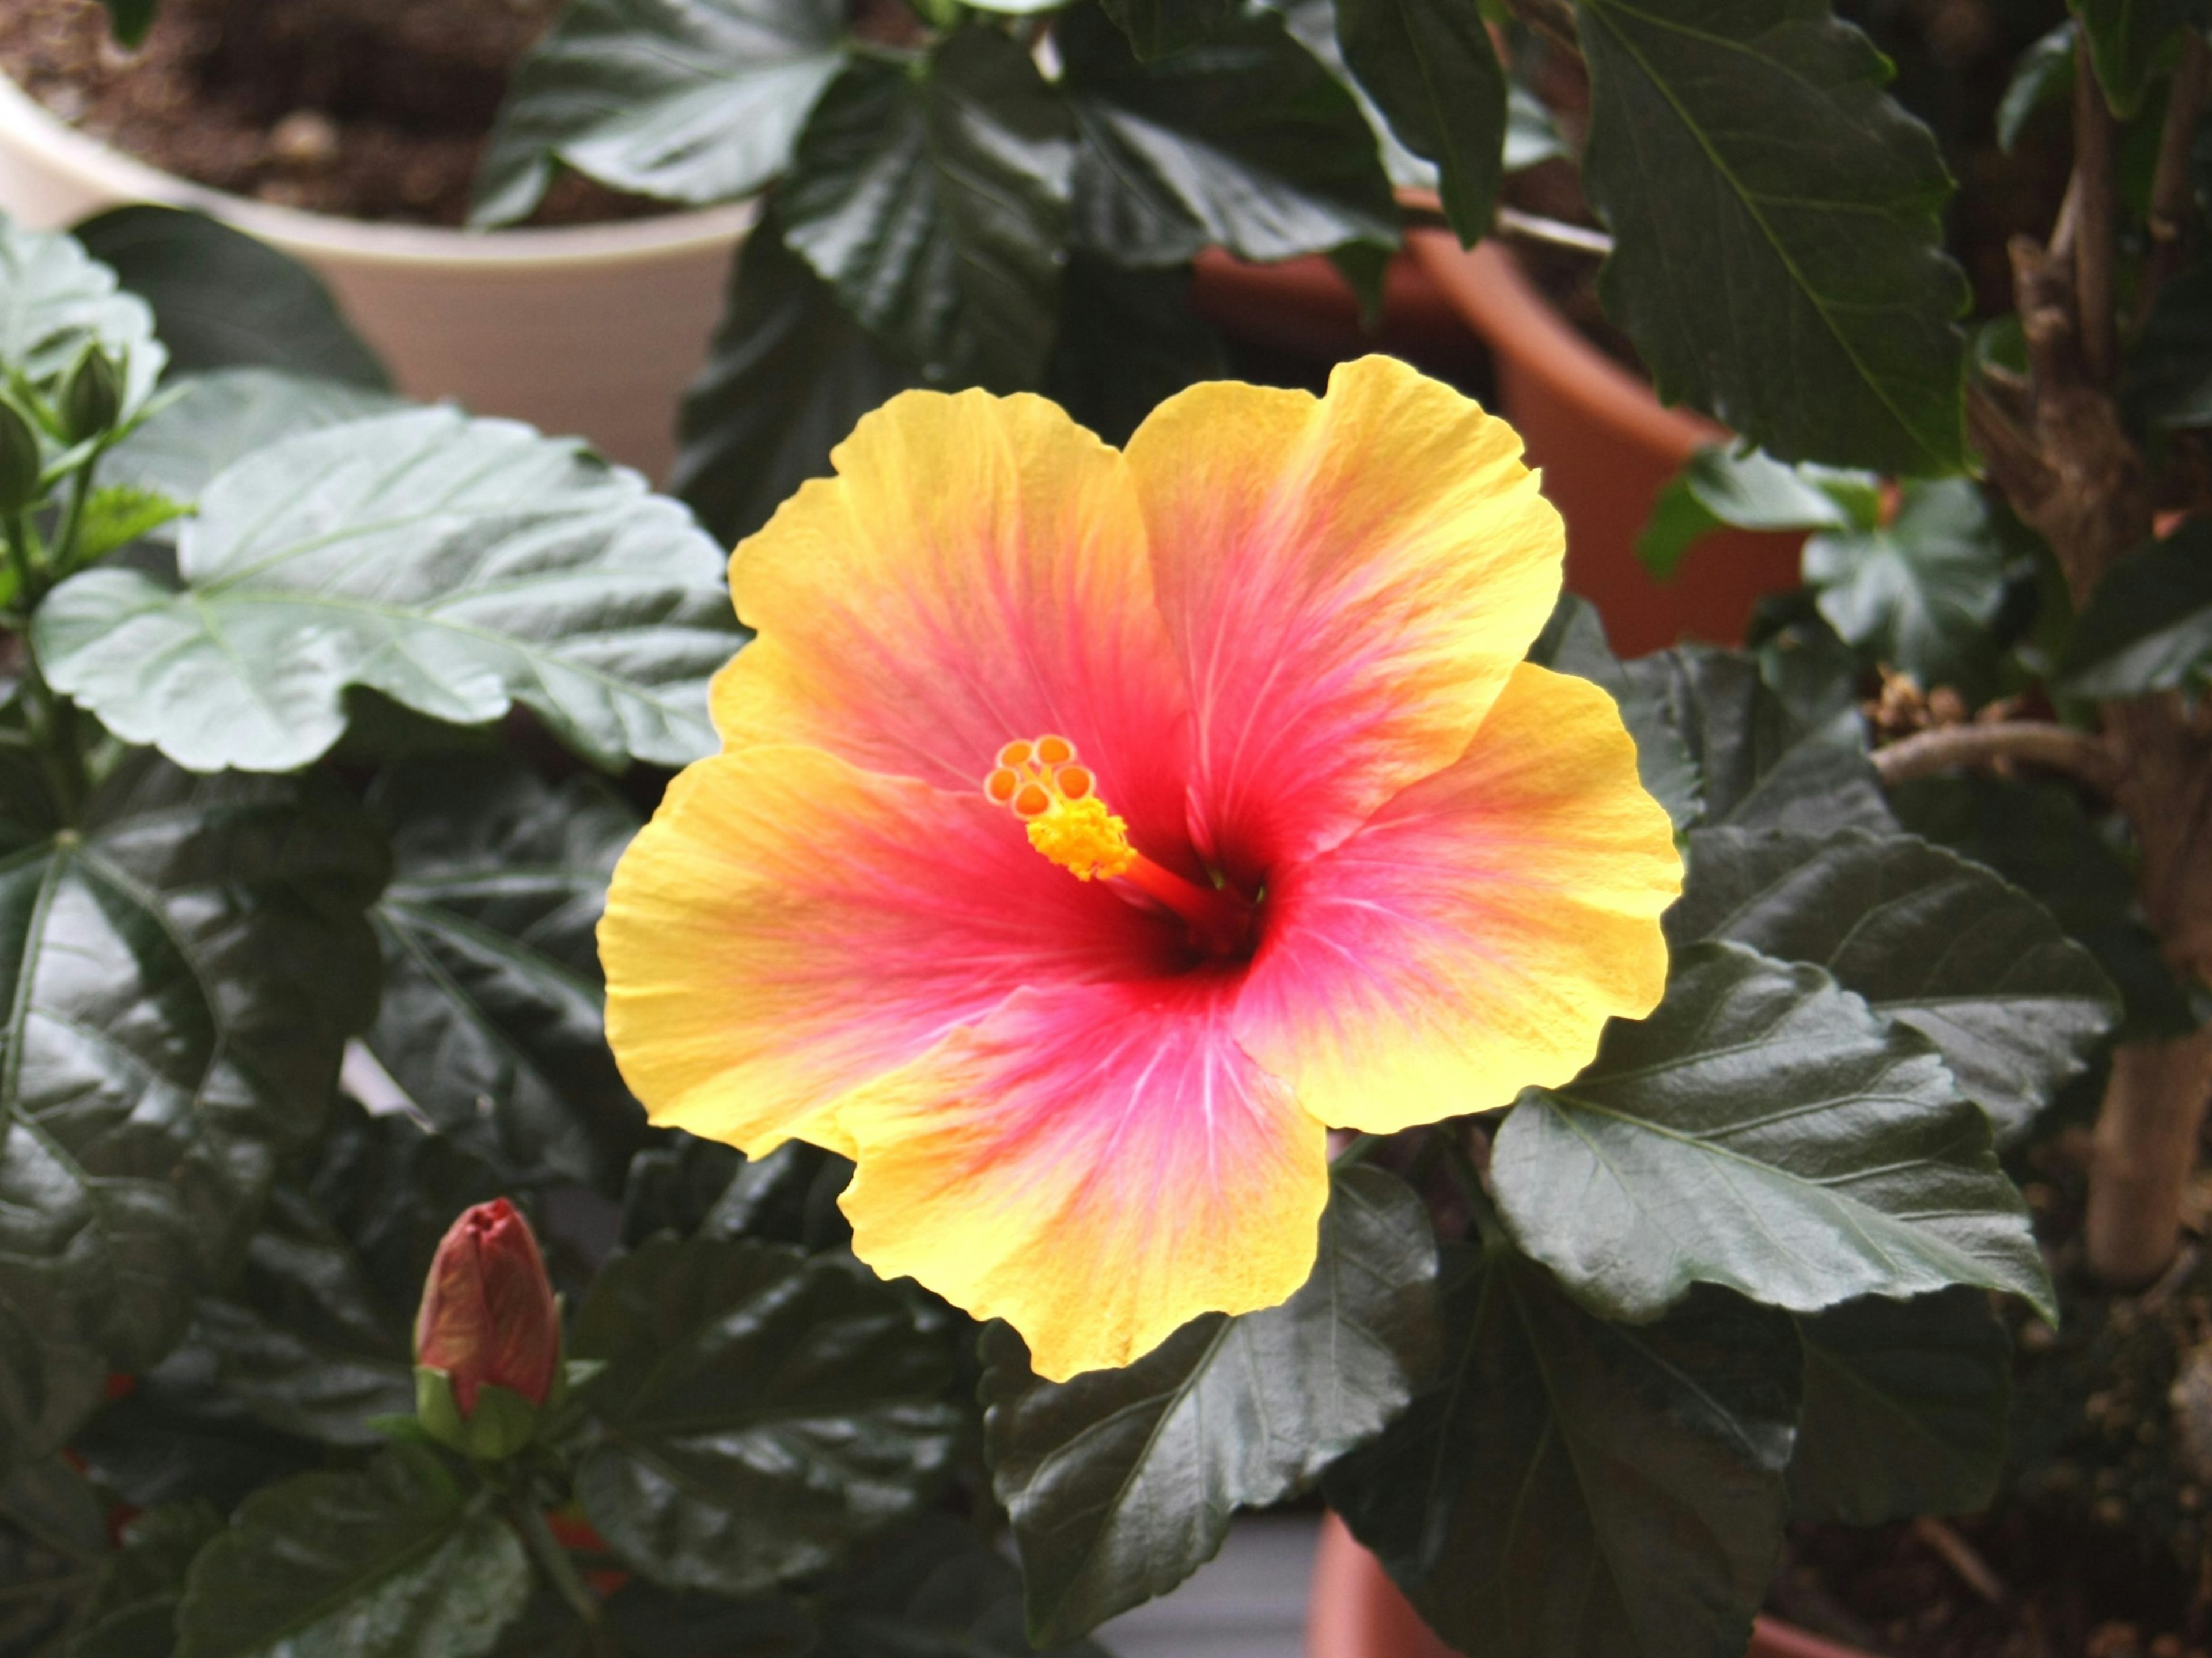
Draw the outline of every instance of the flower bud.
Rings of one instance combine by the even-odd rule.
[[[428,1277],[415,1330],[418,1419],[434,1437],[475,1457],[491,1459],[509,1455],[528,1442],[536,1428],[539,1410],[554,1393],[561,1360],[560,1315],[538,1248],[527,1224],[510,1203],[502,1199],[476,1206],[458,1218],[441,1242]]]
[[[120,414],[123,392],[121,379],[115,364],[97,344],[88,344],[80,353],[64,380],[58,399],[58,414],[68,440],[74,445],[110,431]]]
[[[14,405],[0,398],[0,513],[17,513],[36,504],[41,498],[40,477],[42,464],[40,444],[34,427]]]

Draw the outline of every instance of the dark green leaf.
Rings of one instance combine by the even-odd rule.
[[[868,1550],[855,1568],[825,1585],[819,1643],[810,1658],[1028,1658],[1032,1649],[1023,1631],[1021,1575],[1009,1561],[981,1541],[973,1528],[938,1515],[894,1532]],[[1109,1658],[1101,1648],[1085,1641],[1049,1649],[1056,1658]]]
[[[119,289],[113,272],[89,257],[75,240],[64,234],[27,231],[0,216],[0,369],[19,374],[35,386],[50,390],[87,341],[96,341],[111,357],[128,366],[125,413],[140,406],[150,394],[167,358],[155,337],[154,316],[143,300]]]
[[[1388,118],[1351,71],[1338,36],[1335,0],[1254,0],[1256,3],[1282,17],[1288,31],[1353,98],[1367,124],[1386,175],[1395,187],[1432,191],[1439,182],[1435,165],[1407,149],[1391,131]],[[1515,135],[1510,125],[1506,150],[1510,158]]]
[[[988,28],[969,25],[945,40],[921,74],[875,61],[855,63],[829,89],[804,132],[793,172],[777,201],[787,241],[830,284],[858,321],[933,382],[1015,390],[1037,384],[1054,337],[1073,149],[1066,106],[1016,42]]]
[[[139,1377],[127,1397],[106,1406],[70,1442],[103,1489],[140,1508],[204,1500],[226,1511],[256,1488],[324,1464],[327,1453],[320,1444],[279,1434],[263,1424],[236,1396],[219,1384],[217,1357],[190,1335],[158,1365]]]
[[[2147,85],[2165,49],[2189,16],[2189,0],[2069,0],[2069,6],[2087,43],[2089,55],[2107,104],[2114,114],[2124,119],[2137,113]]]
[[[2100,580],[2079,618],[2060,666],[2061,689],[2071,695],[2087,698],[2118,698],[2205,683],[2212,665],[2212,519],[2197,518],[2185,522],[2174,533],[2123,556]]]
[[[1678,830],[1695,821],[1702,811],[1702,782],[1689,749],[1657,698],[1638,694],[1624,665],[1612,653],[1595,608],[1571,593],[1562,597],[1544,631],[1528,653],[1529,661],[1592,681],[1614,697],[1638,749],[1639,777],[1644,787],[1664,805]]]
[[[1564,1089],[1527,1091],[1499,1129],[1491,1166],[1498,1203],[1518,1242],[1594,1309],[1629,1320],[1655,1317],[1701,1282],[1725,1285],[1768,1305],[1811,1312],[1863,1294],[1908,1296],[1960,1283],[2011,1291],[2048,1309],[2052,1291],[2021,1201],[1993,1155],[1989,1120],[1965,1097],[1926,1039],[1875,1014],[1816,966],[1783,963],[1735,944],[1705,943],[1677,954],[1666,999],[1645,1022],[1609,1025],[1592,1066]]]
[[[1325,1487],[1332,1504],[1384,1564],[1431,1624],[1461,1649],[1493,1658],[1741,1658],[1778,1549],[1799,1384],[1799,1355],[1788,1319],[1705,1289],[1666,1319],[1641,1327],[1601,1322],[1577,1306],[1540,1271],[1502,1249],[1486,1258],[1466,1250],[1449,1298],[1447,1363],[1437,1383],[1370,1447],[1334,1470]]]
[[[1905,827],[1991,868],[2037,898],[2071,936],[2089,950],[2124,995],[2128,1016],[2123,1032],[2130,1038],[2186,1034],[2197,1022],[2136,905],[2132,874],[2084,812],[2079,793],[2056,781],[2028,782],[1976,773],[1915,780],[1893,789],[1890,799]]]
[[[1862,474],[1837,474],[1822,468],[1787,466],[1756,449],[1739,452],[1723,444],[1702,445],[1663,490],[1636,546],[1638,557],[1656,578],[1670,580],[1686,554],[1702,537],[1723,525],[1757,530],[1844,529],[1855,525],[1854,513],[1837,495],[1845,489],[1871,495],[1875,483]]]
[[[193,1564],[180,1612],[178,1658],[471,1658],[491,1649],[503,1625],[520,1612],[530,1590],[530,1569],[519,1538],[488,1506],[489,1492],[469,1493],[428,1452],[395,1446],[360,1473],[307,1474],[264,1490],[243,1504],[225,1532]]]
[[[202,213],[143,203],[111,210],[78,224],[73,233],[91,255],[113,269],[122,286],[149,304],[172,374],[196,374],[225,368],[264,367],[358,386],[374,391],[389,389],[389,376],[376,355],[348,324],[324,283],[308,267],[266,244]]]
[[[853,1163],[840,1156],[799,1140],[790,1141],[762,1158],[748,1160],[731,1147],[671,1130],[665,1139],[634,1157],[623,1195],[623,1242],[631,1248],[664,1230],[684,1236],[793,1244],[812,1253],[845,1247],[852,1232],[836,1201],[851,1178]]]
[[[1127,36],[1137,56],[1150,61],[1200,44],[1239,19],[1239,0],[1100,0],[1104,11]]]
[[[1337,0],[1337,27],[1347,64],[1407,149],[1438,165],[1439,193],[1447,219],[1462,243],[1470,246],[1488,232],[1502,179],[1507,132],[1507,82],[1479,8],[1456,0]]]
[[[103,0],[109,15],[111,32],[118,43],[126,47],[134,47],[142,42],[157,12],[159,0]]]
[[[807,1609],[795,1599],[771,1598],[735,1601],[696,1592],[671,1591],[635,1578],[611,1597],[606,1606],[607,1619],[627,1652],[646,1658],[815,1658],[819,1651],[817,1632]],[[541,1658],[538,1649],[518,1652],[515,1658]]]
[[[634,1569],[665,1585],[743,1595],[833,1564],[848,1544],[915,1511],[950,1467],[957,1415],[939,1400],[951,1376],[943,1346],[921,1331],[903,1299],[848,1257],[811,1256],[754,1243],[655,1239],[603,1270],[573,1332],[573,1356],[606,1363],[586,1394],[603,1434],[577,1468],[577,1488],[592,1524]]]
[[[2013,1358],[2011,1340],[1980,1291],[1957,1288],[1906,1301],[1866,1297],[1797,1321],[1805,1354],[1805,1404],[1789,1479],[1793,1514],[1802,1520],[1869,1526],[1919,1513],[1977,1512],[1993,1497],[2002,1470]]]
[[[730,545],[758,530],[805,479],[830,474],[830,454],[862,415],[918,382],[916,374],[892,356],[848,314],[832,288],[784,244],[781,223],[771,210],[755,228],[735,262],[726,307],[704,370],[685,394],[680,418],[678,454],[666,487],[690,505],[717,539]]]
[[[1592,124],[1583,165],[1589,191],[1618,240],[1600,278],[1606,312],[1632,337],[1666,400],[1693,403],[1778,457],[1915,474],[1951,473],[1962,466],[1962,336],[1952,320],[1967,300],[1964,282],[1942,250],[1939,216],[1949,187],[1934,138],[1881,93],[1884,61],[1860,33],[1830,17],[1826,0],[1745,0],[1717,9],[1706,0],[1581,0],[1579,35],[1591,72]]]
[[[2034,41],[2018,58],[1996,112],[1996,126],[2000,149],[2010,155],[2027,122],[2038,108],[2072,88],[2075,53],[2075,25],[2069,19]]]
[[[1703,938],[1729,938],[1783,960],[1814,963],[1881,1013],[1917,1031],[1936,1045],[1960,1088],[1990,1115],[2001,1139],[2019,1134],[2086,1064],[2119,1014],[2117,993],[2097,963],[2032,897],[1988,872],[1917,838],[1847,830],[1828,837],[1713,829],[1691,836],[1689,876],[1682,899],[1666,918],[1669,937],[1679,945]]]
[[[1066,271],[1062,325],[1046,381],[1046,392],[1082,424],[1111,443],[1122,444],[1158,403],[1200,380],[1225,378],[1229,372],[1224,343],[1212,328],[1191,313],[1185,302],[1190,280],[1188,270],[1130,270],[1103,256],[1076,252]]]
[[[550,30],[516,67],[479,167],[472,222],[492,226],[527,217],[542,197],[557,161],[617,190],[698,205],[736,200],[757,191],[784,170],[805,118],[845,61],[842,25],[846,8],[836,0],[580,0],[561,9]]]
[[[183,397],[159,410],[103,458],[100,476],[187,502],[195,502],[218,474],[249,453],[289,437],[403,407],[398,398],[339,382],[304,378],[270,369],[223,369],[180,380]]]
[[[191,511],[189,504],[132,484],[116,484],[98,488],[88,495],[78,530],[77,559],[88,564],[170,523]]]
[[[1410,1398],[1433,1362],[1435,1242],[1420,1202],[1400,1180],[1378,1169],[1354,1168],[1334,1175],[1313,1277],[1284,1305],[1233,1319],[1214,1313],[1193,1321],[1134,1364],[1051,1384],[1031,1375],[1020,1337],[1001,1324],[986,1332],[988,1449],[998,1489],[1022,1553],[1030,1637],[1041,1644],[1078,1637],[1115,1613],[1170,1590],[1218,1552],[1236,1509],[1273,1503],[1308,1485],[1334,1459],[1373,1437]]]
[[[346,688],[367,685],[417,711],[463,726],[495,720],[520,700],[594,763],[617,768],[631,757],[681,764],[713,747],[705,683],[736,643],[720,551],[678,505],[650,496],[637,475],[602,464],[573,440],[547,440],[513,422],[474,419],[446,407],[407,411],[295,437],[246,456],[210,484],[179,538],[180,592],[131,569],[96,568],[64,581],[40,608],[34,634],[51,681],[128,740],[149,742],[192,769],[289,770],[325,753],[344,731]]]
[[[193,1558],[224,1528],[222,1515],[204,1502],[158,1507],[132,1521],[120,1549],[104,1564],[93,1589],[73,1619],[65,1658],[168,1658],[176,1645],[175,1618]]]
[[[385,955],[384,999],[367,1042],[387,1072],[441,1130],[520,1183],[557,1176],[605,1186],[623,1167],[643,1124],[605,1044],[595,932],[612,866],[640,825],[635,810],[592,778],[550,786],[514,759],[455,757],[410,762],[382,774],[370,790],[369,806],[391,840],[395,872],[374,914]]]
[[[109,1552],[106,1503],[83,1473],[64,1455],[56,1454],[21,1463],[0,1479],[0,1518],[57,1552],[82,1560],[97,1560]]]
[[[2179,273],[2160,288],[2142,331],[2130,347],[2124,367],[2121,400],[2131,420],[2138,425],[2191,429],[2212,425],[2212,264],[2198,264]]]

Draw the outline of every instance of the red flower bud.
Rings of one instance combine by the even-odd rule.
[[[534,1405],[543,1405],[552,1388],[561,1354],[559,1314],[539,1250],[527,1224],[510,1203],[501,1198],[465,1211],[445,1235],[428,1273],[416,1325],[416,1358],[419,1365],[447,1373],[462,1418],[474,1412],[481,1386],[495,1383]]]

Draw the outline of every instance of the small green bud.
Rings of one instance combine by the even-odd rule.
[[[37,504],[43,497],[40,478],[43,458],[35,427],[12,404],[0,398],[0,513],[15,513]]]
[[[68,440],[75,445],[112,430],[121,412],[123,383],[114,362],[95,344],[87,344],[65,377],[59,398],[58,411]]]

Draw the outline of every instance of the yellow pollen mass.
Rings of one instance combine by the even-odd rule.
[[[1136,861],[1136,853],[1127,840],[1126,823],[1094,796],[1075,800],[1058,799],[1042,814],[1027,823],[1027,837],[1034,848],[1082,880],[1123,875]]]
[[[1033,848],[1082,880],[1122,876],[1139,859],[1127,840],[1126,822],[1110,812],[1096,793],[1095,774],[1078,762],[1074,745],[1064,738],[1049,734],[1034,739],[1010,742],[1002,747],[983,785],[988,799],[1006,808],[1024,824]]]

